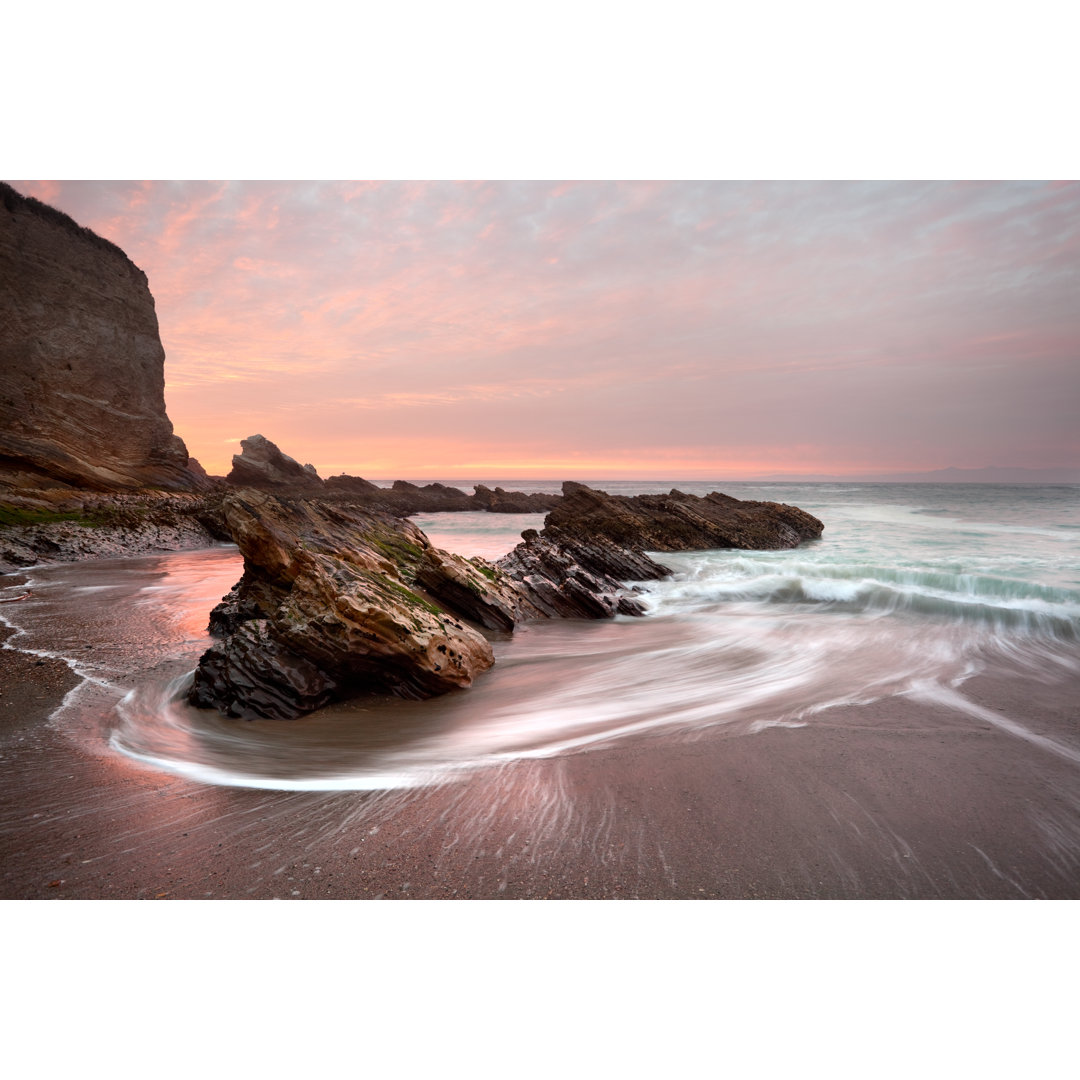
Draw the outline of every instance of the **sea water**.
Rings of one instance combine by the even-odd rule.
[[[823,537],[786,552],[712,551],[654,555],[674,572],[667,580],[636,585],[648,614],[605,621],[555,621],[527,624],[493,642],[497,664],[468,690],[420,703],[379,697],[341,703],[290,723],[234,721],[187,705],[183,698],[199,655],[211,643],[204,630],[207,611],[239,575],[242,560],[233,548],[30,570],[31,598],[0,611],[21,633],[11,644],[61,655],[87,680],[53,718],[88,744],[209,783],[287,789],[389,789],[452,781],[489,766],[529,757],[547,757],[659,734],[692,739],[705,730],[749,737],[772,726],[812,726],[830,707],[904,696],[948,706],[1073,763],[1080,763],[1080,728],[1040,732],[1021,715],[994,712],[965,697],[965,682],[983,672],[1010,673],[1048,685],[1076,679],[1080,670],[1080,487],[1026,485],[639,483],[594,481],[592,485],[619,495],[679,489],[695,495],[720,490],[740,498],[796,504],[824,521]],[[420,515],[414,521],[437,546],[468,556],[497,557],[515,546],[524,528],[542,528],[543,516],[469,512]],[[500,486],[529,491],[558,491],[556,483],[503,481]]]

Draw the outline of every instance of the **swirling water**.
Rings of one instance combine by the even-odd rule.
[[[339,704],[292,724],[235,721],[187,707],[182,696],[206,639],[205,614],[239,574],[240,557],[230,549],[31,570],[34,598],[3,612],[23,633],[19,648],[44,640],[87,679],[56,717],[81,731],[83,739],[207,783],[286,789],[390,789],[440,782],[510,760],[558,755],[623,739],[714,729],[747,736],[771,726],[810,726],[826,708],[905,694],[963,711],[1068,762],[1080,764],[1080,731],[1047,734],[967,700],[963,683],[982,671],[1011,669],[1047,682],[1076,677],[1080,663],[1080,488],[1072,486],[809,484],[635,484],[598,481],[594,485],[619,494],[679,488],[699,495],[718,488],[740,498],[768,499],[800,505],[826,523],[822,539],[785,552],[710,551],[656,556],[675,572],[670,579],[640,586],[649,614],[641,619],[533,623],[495,641],[496,666],[469,690],[419,704],[382,698]],[[524,527],[540,527],[542,515],[461,514],[422,515],[415,521],[439,547],[494,558],[511,548]],[[515,489],[558,490],[555,484],[514,482]]]

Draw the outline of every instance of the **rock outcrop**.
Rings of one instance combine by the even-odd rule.
[[[401,479],[393,482],[391,488],[381,488],[361,478],[343,474],[326,480],[326,495],[338,501],[383,511],[402,517],[422,513],[469,511],[482,511],[502,513],[545,513],[563,500],[561,495],[507,491],[498,486],[493,490],[479,483],[471,495],[459,488],[436,482],[420,486]]]
[[[508,513],[547,513],[562,502],[562,496],[556,494],[538,493],[525,493],[505,490],[501,487],[496,487],[492,490],[481,484],[476,484],[472,498],[473,509],[482,509],[489,512]]]
[[[342,505],[357,506],[402,517],[423,513],[466,511],[482,511],[512,513],[545,513],[563,500],[561,495],[509,492],[498,486],[493,490],[479,483],[471,495],[458,488],[435,482],[421,486],[404,480],[395,480],[390,488],[383,488],[363,478],[343,473],[323,480],[312,465],[301,465],[264,436],[257,434],[241,440],[242,453],[233,457],[231,473],[224,480],[233,487],[252,487],[294,496],[317,496]],[[198,467],[202,478],[206,474]]]
[[[343,473],[324,479],[325,488],[328,494],[362,494],[381,490],[373,483],[363,478]]]
[[[319,491],[325,485],[312,464],[303,465],[280,450],[277,445],[260,434],[256,434],[241,440],[242,453],[232,457],[232,468],[225,480],[230,484],[241,487],[251,487],[281,490]]]
[[[10,488],[48,488],[63,484],[103,491],[144,487],[187,489],[197,486],[183,442],[173,432],[164,403],[164,356],[154,304],[145,275],[120,249],[53,208],[0,183],[0,483]]]
[[[644,548],[674,550],[718,546],[788,547],[821,533],[821,523],[798,509],[774,503],[743,503],[717,494],[700,499],[685,495],[618,497],[568,482],[558,512],[550,513],[544,531],[525,530],[521,544],[495,564],[437,550],[412,523],[389,514],[307,498],[288,500],[250,489],[229,494],[223,504],[224,520],[245,558],[244,576],[211,615],[211,630],[225,637],[201,658],[188,700],[239,717],[292,718],[352,692],[379,691],[420,698],[464,687],[494,662],[485,632],[508,632],[523,620],[547,618],[603,618],[644,613],[627,582],[657,580],[672,572],[646,555]]]
[[[790,548],[821,535],[823,523],[798,508],[776,503],[741,501],[715,492],[702,498],[674,491],[667,495],[613,496],[578,483],[565,482],[562,501],[546,516],[544,531],[525,530],[522,543],[494,564],[516,582],[532,605],[550,617],[606,618],[616,614],[637,615],[644,611],[636,599],[625,591],[625,583],[655,580],[671,575],[669,569],[650,558],[645,551],[666,552],[719,548],[766,549]]]
[[[548,618],[611,618],[618,614],[639,616],[644,613],[643,607],[626,589],[626,582],[657,580],[671,575],[671,570],[655,562],[642,552],[627,551],[603,537],[587,540],[559,542],[545,531],[525,530],[521,544],[494,564],[514,582],[530,605]]]
[[[561,545],[588,543],[603,538],[632,551],[668,552],[725,548],[767,550],[792,548],[805,541],[821,537],[823,522],[798,508],[774,502],[743,501],[715,492],[701,498],[674,490],[665,495],[614,496],[574,482],[563,483],[563,501],[546,517],[543,535]]]
[[[239,717],[292,718],[345,694],[369,691],[422,699],[465,686],[494,662],[491,646],[483,634],[462,620],[465,616],[488,628],[505,629],[525,615],[538,616],[505,575],[483,563],[433,549],[425,536],[409,522],[378,513],[311,500],[283,500],[253,489],[227,495],[222,506],[226,522],[245,559],[244,578],[216,611],[211,625],[229,634],[201,657],[189,698],[195,704]]]
[[[16,496],[0,504],[0,573],[43,563],[70,562],[96,558],[119,558],[134,555],[206,547],[230,539],[220,512],[220,500],[213,495],[148,491],[77,495],[61,490]]]

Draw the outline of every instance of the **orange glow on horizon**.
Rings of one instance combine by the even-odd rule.
[[[398,479],[426,481],[456,479],[462,482],[484,482],[485,478],[561,481],[565,480],[753,480],[775,475],[872,475],[945,467],[933,465],[866,466],[837,461],[776,458],[707,457],[666,447],[644,454],[638,449],[604,455],[541,453],[524,456],[509,449],[504,455],[492,455],[490,446],[403,438],[384,444],[376,454],[357,454],[357,448],[334,445],[313,445],[310,440],[294,441],[263,431],[284,452],[304,464],[312,463],[323,479],[343,473],[386,484]],[[189,451],[211,475],[225,475],[230,471],[232,455],[241,453],[240,441],[255,431],[223,441],[217,438],[208,453],[187,440]]]

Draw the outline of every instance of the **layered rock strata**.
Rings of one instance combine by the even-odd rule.
[[[242,453],[233,457],[231,470],[225,480],[232,487],[253,487],[294,496],[316,496],[344,505],[358,506],[403,517],[423,513],[479,510],[504,513],[545,513],[562,501],[562,495],[507,491],[500,487],[491,489],[482,484],[476,485],[474,494],[437,482],[420,486],[403,480],[394,481],[390,488],[382,488],[363,478],[342,473],[322,480],[313,465],[301,465],[264,436],[257,434],[241,440]]]
[[[420,699],[464,687],[494,662],[485,632],[509,632],[523,620],[550,618],[602,618],[643,614],[643,607],[625,583],[660,579],[672,571],[650,559],[643,549],[687,550],[695,535],[707,537],[711,548],[722,526],[743,546],[788,547],[821,532],[821,522],[794,508],[770,503],[749,504],[717,495],[698,500],[686,495],[624,499],[568,482],[562,504],[575,510],[539,531],[526,529],[521,543],[495,565],[437,550],[412,523],[381,513],[309,499],[284,500],[253,490],[231,493],[223,503],[224,520],[245,558],[243,579],[211,614],[211,630],[226,636],[201,658],[188,700],[239,717],[292,718],[345,695],[376,690]]]
[[[355,485],[359,478],[348,477],[327,481],[328,491],[347,493],[347,501],[401,516],[423,513],[462,511],[484,511],[498,513],[544,513],[562,501],[561,495],[507,491],[499,486],[492,490],[481,484],[476,485],[474,494],[470,495],[458,488],[437,483],[420,486],[398,479],[388,490],[371,484],[365,489]],[[341,479],[354,482],[348,487],[341,483]]]
[[[15,497],[0,504],[0,572],[9,572],[25,566],[99,558],[114,558],[206,547],[230,539],[220,512],[220,500],[212,495],[180,493],[169,494],[152,491],[73,495],[70,491],[56,490]]]
[[[234,486],[276,489],[294,489],[320,491],[325,485],[312,464],[302,465],[290,456],[283,453],[278,446],[259,433],[241,440],[242,453],[232,457],[232,469],[225,480]]]
[[[374,512],[306,500],[287,501],[253,490],[228,494],[222,507],[227,525],[245,558],[244,577],[213,617],[212,626],[229,634],[202,657],[188,699],[238,717],[292,718],[343,695],[368,691],[421,699],[466,686],[494,661],[489,641],[464,618],[493,629],[506,629],[525,615],[538,615],[505,575],[483,563],[436,550],[412,523]]]
[[[472,498],[473,509],[482,509],[489,512],[504,513],[546,513],[561,503],[562,497],[556,494],[540,493],[524,493],[516,491],[507,491],[501,487],[490,489],[482,484],[476,484]]]
[[[563,483],[563,500],[545,519],[544,535],[563,545],[604,538],[621,547],[637,551],[669,552],[726,548],[768,550],[791,548],[805,541],[821,537],[823,522],[799,508],[774,502],[744,501],[716,492],[700,498],[674,490],[665,495],[614,496],[574,482]]]
[[[644,613],[643,606],[627,591],[626,582],[657,580],[670,575],[671,570],[655,562],[642,552],[627,550],[602,537],[562,542],[549,536],[546,529],[541,533],[526,529],[523,541],[513,551],[496,562],[495,566],[513,581],[532,607],[548,618],[611,618],[618,614],[636,616]]]
[[[173,432],[164,403],[164,356],[154,304],[145,274],[115,245],[80,226],[65,214],[0,183],[0,447],[0,485],[16,488],[48,488],[63,484],[98,490],[156,487],[188,489],[196,485],[185,446]]]

